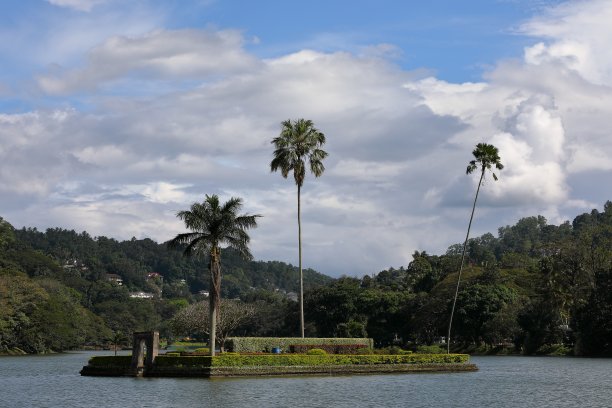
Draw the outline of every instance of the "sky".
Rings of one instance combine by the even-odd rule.
[[[297,203],[295,181],[270,172],[271,140],[279,134],[282,120],[308,118],[327,136],[325,173],[319,178],[307,175],[302,191],[303,265],[331,276],[359,276],[408,265],[415,250],[438,254],[464,239],[478,178],[464,173],[477,142],[498,146],[503,167],[496,182],[489,175],[481,190],[471,236],[477,236],[517,222],[521,217],[543,215],[551,225],[561,223],[611,200],[612,152],[612,55],[608,50],[612,31],[612,3],[608,0],[549,0],[311,1],[307,2],[214,0],[5,0],[0,3],[0,216],[16,227],[65,228],[118,239],[149,238],[163,242],[186,230],[175,214],[211,194],[243,198],[245,213],[262,215],[258,228],[251,231],[251,248],[256,260],[278,260],[297,265]]]

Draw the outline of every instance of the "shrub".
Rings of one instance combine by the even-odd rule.
[[[203,354],[209,354],[210,352],[210,348],[204,347],[202,348],[198,348],[194,350],[194,353]]]
[[[321,345],[362,345],[369,348],[373,348],[373,340],[368,338],[283,338],[261,337],[233,337],[227,339],[225,344],[227,349],[230,351],[242,353],[245,352],[270,352],[274,347],[278,347],[284,350],[290,350],[290,346],[306,345],[315,346],[322,349]]]
[[[119,367],[128,368],[131,366],[132,356],[95,356],[89,359],[88,365],[95,367]]]
[[[555,344],[551,345],[546,345],[541,347],[537,350],[536,354],[544,355],[557,356],[564,356],[572,354],[572,349],[567,347],[562,344]]]
[[[172,356],[174,357],[182,355],[180,354],[182,353],[174,352],[170,352],[163,354],[166,356]]]
[[[469,361],[469,356],[464,354],[438,354],[434,355],[420,354],[394,355],[308,355],[301,354],[257,355],[222,354],[214,357],[208,356],[174,357],[165,356],[158,356],[155,361],[155,365],[159,367],[199,367],[203,368],[214,367],[292,366],[351,365],[386,364],[461,364]]]
[[[384,348],[372,350],[372,354],[387,355],[399,355],[412,354],[412,351],[410,351],[404,350],[397,346],[392,346]]]
[[[369,348],[364,344],[335,344],[337,345],[329,344],[297,345],[293,344],[289,346],[289,352],[294,353],[306,353],[310,350],[316,348],[321,349],[325,351],[329,354],[361,354],[357,352],[363,349],[368,350],[368,353],[364,353],[369,355]]]
[[[427,345],[421,345],[423,346],[418,346],[416,350],[416,353],[421,354],[443,354],[447,352],[445,349],[437,345],[425,346]]]
[[[313,348],[309,350],[308,350],[306,354],[309,355],[327,355],[328,353],[324,350],[320,348]]]

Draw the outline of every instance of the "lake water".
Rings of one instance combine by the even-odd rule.
[[[106,352],[78,352],[44,356],[0,357],[0,408],[75,407],[117,408],[136,407],[178,407],[182,408],[205,407],[432,407],[440,408],[479,407],[612,407],[612,359],[557,358],[553,357],[472,357],[481,370],[473,373],[335,376],[209,379],[125,378],[81,377],[79,371],[91,355],[102,355]]]

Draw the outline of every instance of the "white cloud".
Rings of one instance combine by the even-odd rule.
[[[297,262],[296,188],[292,180],[270,173],[271,139],[279,133],[281,120],[302,117],[311,119],[327,135],[327,170],[319,180],[308,174],[302,193],[305,265],[333,275],[372,273],[389,266],[407,265],[415,248],[437,253],[462,240],[477,179],[464,173],[474,145],[483,141],[497,145],[505,167],[496,183],[489,176],[480,195],[474,234],[493,232],[501,225],[512,224],[520,217],[542,213],[555,223],[610,198],[604,188],[586,188],[589,178],[606,181],[612,168],[612,140],[609,129],[612,106],[607,48],[600,39],[612,36],[607,20],[612,4],[592,0],[581,7],[564,4],[522,26],[524,31],[537,38],[520,59],[502,61],[479,82],[456,84],[409,72],[377,53],[322,52],[306,49],[262,61],[246,51],[241,33],[231,30],[160,30],[108,36],[80,56],[83,65],[68,61],[67,68],[40,76],[40,85],[62,102],[57,110],[0,114],[0,190],[4,217],[15,224],[42,227],[61,226],[121,238],[149,236],[162,242],[183,229],[174,214],[207,194],[244,197],[245,211],[264,215],[253,234],[253,250],[257,258]],[[68,108],[75,94],[90,107],[86,112]],[[134,96],[134,88],[152,89]]]
[[[65,7],[75,9],[75,10],[88,12],[92,10],[95,6],[109,2],[109,0],[47,0],[50,4],[61,7]]]
[[[526,34],[547,39],[549,43],[539,43],[526,50],[526,59],[528,63],[540,64],[545,61],[555,61],[578,72],[586,79],[595,83],[612,85],[612,54],[603,51],[609,46],[610,24],[612,20],[612,9],[608,0],[593,0],[589,1],[569,1],[551,9],[546,13],[534,18],[522,26],[521,30]]]
[[[38,78],[38,84],[46,93],[57,94],[68,93],[85,89],[93,89],[103,83],[119,79],[125,76],[144,76],[152,79],[161,78],[181,79],[194,78],[204,78],[214,75],[223,75],[252,68],[256,61],[242,49],[243,39],[239,32],[230,30],[220,31],[186,30],[159,30],[140,36],[134,37],[118,36],[109,39],[89,52],[86,67],[71,69],[54,74],[43,75]]]

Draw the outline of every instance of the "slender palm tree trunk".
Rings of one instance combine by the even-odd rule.
[[[301,337],[304,338],[305,337],[305,333],[304,326],[305,328],[304,317],[304,300],[303,281],[302,258],[302,250],[301,227],[301,201],[300,197],[301,187],[298,183],[297,195],[298,205],[298,235],[299,257],[300,288],[300,296],[299,300],[300,314],[300,329]]]
[[[450,354],[450,345],[451,341],[450,339],[452,323],[459,289],[461,276],[464,264],[467,245],[472,222],[475,210],[476,203],[481,185],[485,173],[485,169],[483,166],[474,201],[470,219],[466,236],[463,247],[460,267],[458,275],[456,288],[453,301],[449,322],[448,328],[447,339],[447,354]]]

